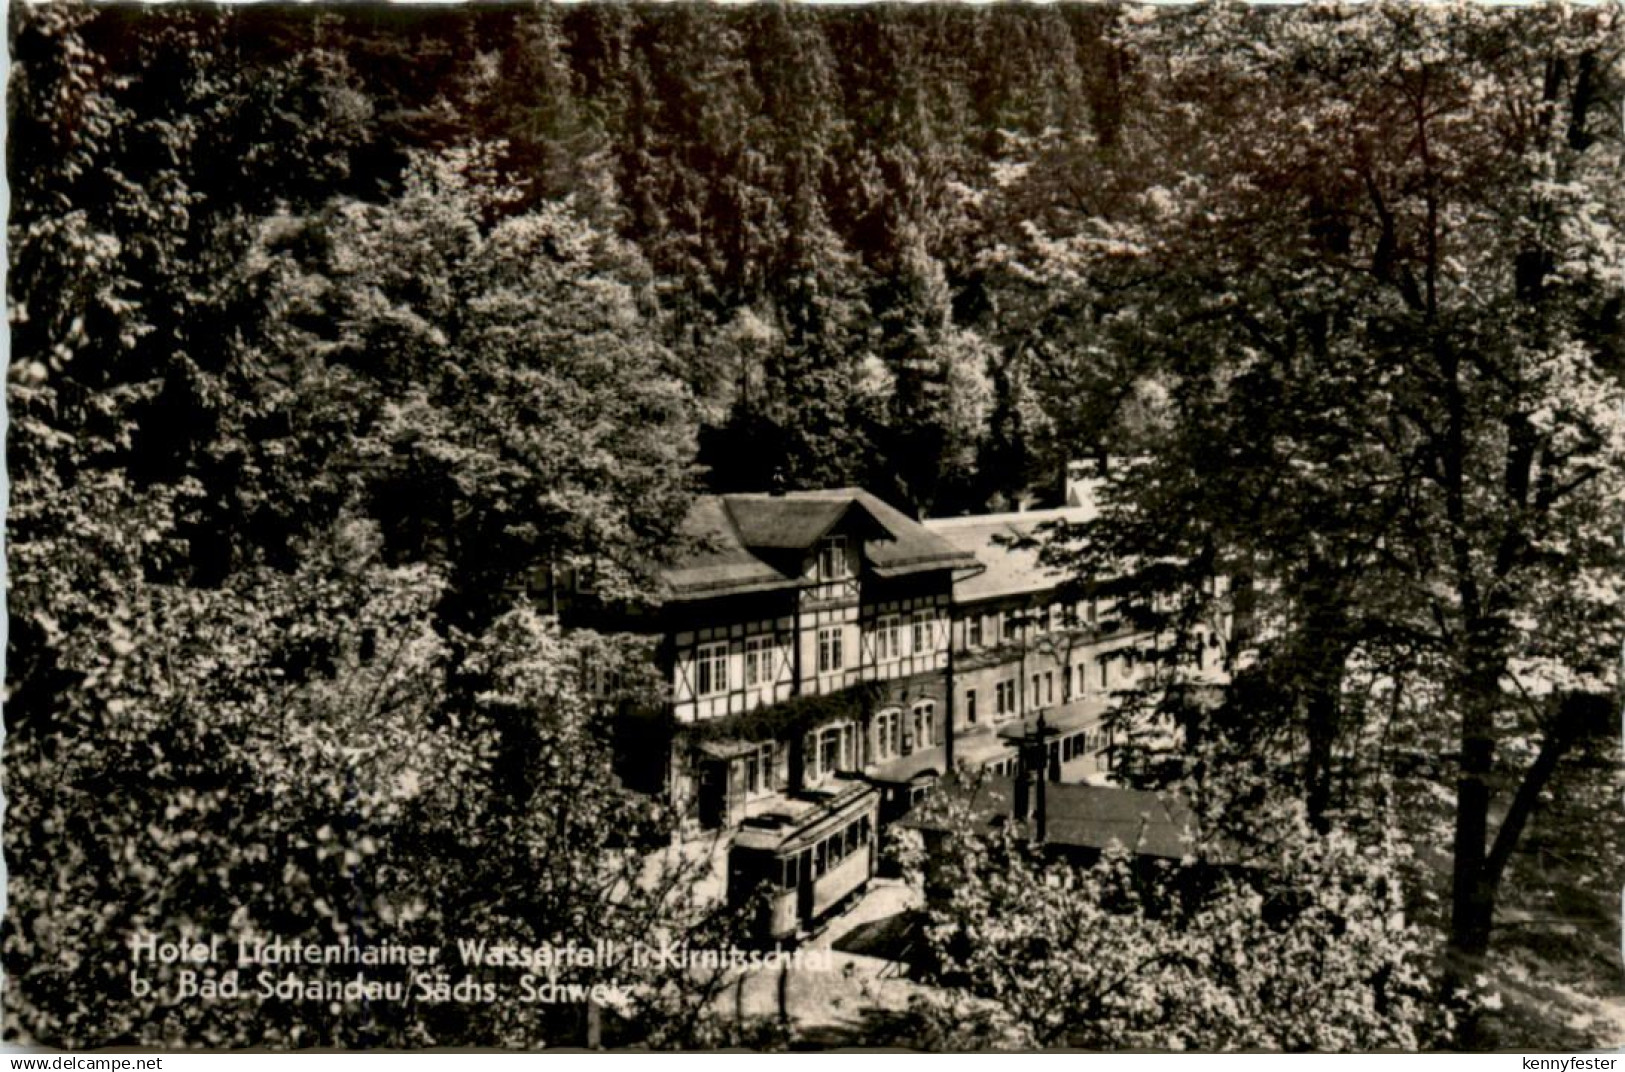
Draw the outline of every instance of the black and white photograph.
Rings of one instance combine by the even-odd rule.
[[[26,1052],[467,1051],[1598,1053],[1625,1047],[1625,684],[1625,7],[1618,3],[749,3],[151,4],[55,0],[8,7],[3,1042]]]

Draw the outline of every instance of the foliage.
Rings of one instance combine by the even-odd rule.
[[[79,676],[72,698],[47,726],[14,722],[7,742],[12,878],[7,944],[12,1032],[53,1045],[364,1046],[457,1043],[521,1047],[580,1042],[579,1008],[503,1001],[488,1005],[347,1003],[318,1018],[294,1001],[183,1001],[132,994],[127,944],[134,935],[221,935],[230,951],[238,941],[405,943],[453,951],[459,938],[524,945],[621,943],[663,934],[726,937],[728,927],[697,894],[697,865],[650,860],[630,830],[660,831],[672,818],[614,783],[596,705],[580,692],[577,649],[592,638],[561,636],[556,623],[523,606],[500,617],[449,674],[453,647],[431,628],[441,582],[424,566],[386,567],[372,527],[354,520],[304,550],[306,566],[291,576],[264,569],[214,593],[131,582],[112,648],[64,642],[63,670]],[[570,978],[587,985],[612,976],[630,987],[627,1039],[700,1046],[733,1038],[696,995],[715,994],[721,980],[632,971],[614,962]],[[453,690],[478,682],[471,709],[459,717]],[[175,987],[176,967],[149,972],[157,987]],[[681,1019],[659,1014],[686,994]]]
[[[136,935],[404,943],[452,950],[459,936],[541,943],[710,927],[693,866],[647,861],[625,835],[660,831],[671,819],[614,783],[597,708],[575,684],[584,651],[604,665],[617,645],[570,638],[512,597],[537,555],[602,548],[605,594],[632,595],[655,568],[648,557],[685,506],[687,404],[655,337],[639,259],[564,203],[524,210],[480,146],[415,159],[397,196],[372,204],[335,194],[346,166],[313,167],[308,141],[270,128],[238,164],[269,167],[229,197],[230,177],[211,171],[211,139],[246,132],[254,106],[325,146],[325,127],[290,102],[323,103],[347,123],[367,121],[338,64],[299,61],[228,72],[212,66],[217,44],[237,32],[234,20],[196,11],[134,28],[129,52],[105,47],[126,26],[118,12],[63,8],[20,15],[30,136],[65,138],[57,155],[31,156],[14,215],[12,418],[7,736],[9,905],[4,941],[9,1037],[50,1045],[541,1045],[582,1038],[575,1007],[353,1002],[322,1018],[289,1001],[171,1001],[178,968],[154,969],[152,995],[132,991],[129,941]],[[696,997],[681,1022],[637,1018],[638,1029],[673,1040],[730,1038]],[[425,517],[389,510],[385,491],[404,469],[417,466]],[[470,546],[492,531],[510,540],[481,560]],[[50,125],[52,113],[106,116],[76,128]],[[652,978],[645,1001],[671,1002]]]
[[[1619,682],[1622,431],[1620,17],[1618,8],[1361,7],[1144,9],[1018,7],[141,8],[70,3],[12,8],[9,443],[8,849],[14,877],[5,946],[11,1030],[43,1042],[541,1043],[579,1037],[582,1024],[532,1011],[336,1016],[326,1037],[258,1008],[164,1009],[131,1002],[107,952],[138,926],[331,937],[357,929],[436,942],[474,925],[540,941],[567,919],[602,935],[708,928],[682,868],[634,896],[628,848],[672,819],[609,785],[602,707],[572,680],[583,664],[637,692],[632,644],[556,633],[522,594],[550,566],[589,567],[603,602],[641,604],[693,491],[861,484],[924,515],[1053,496],[1063,465],[1086,460],[1101,482],[1101,522],[1056,533],[1052,560],[1156,639],[1159,664],[1112,713],[1137,775],[1180,784],[1206,818],[1296,797],[1325,842],[1280,834],[1292,882],[1346,872],[1341,838],[1394,827],[1420,846],[1451,843],[1449,882],[1426,852],[1400,860],[1421,923],[1452,926],[1456,952],[1477,959],[1528,838],[1541,846],[1553,799],[1605,800],[1612,768],[1587,758]],[[715,981],[670,977],[611,1028],[633,1043],[715,1045],[742,1038],[707,1017]],[[1258,1014],[1274,1045],[1380,1045],[1375,1029],[1344,1009],[1321,1034]],[[782,734],[849,708],[806,700],[713,726],[726,735]],[[1215,633],[1231,685],[1196,684],[1180,666]],[[1245,981],[1200,1022],[1241,1046],[1232,1017],[1264,992]],[[1143,1009],[1118,1011],[1134,1038],[1164,1032]],[[1308,947],[1242,928],[1291,965]],[[1001,1014],[1000,1037],[1036,1037],[1038,1020]],[[1065,880],[1103,897],[1110,872]],[[1239,885],[1215,900],[1242,915]]]
[[[569,201],[513,212],[522,190],[496,172],[496,147],[480,146],[411,161],[399,197],[381,205],[339,199],[309,217],[269,217],[248,257],[248,285],[271,313],[244,360],[258,366],[299,368],[339,411],[285,415],[292,425],[360,428],[341,462],[361,472],[395,555],[445,561],[462,600],[459,620],[476,626],[493,614],[492,597],[520,584],[542,565],[591,560],[596,591],[606,600],[625,601],[654,587],[649,564],[681,518],[692,452],[692,411],[648,307],[647,272],[636,253],[580,216]],[[266,488],[266,509],[298,501],[287,489]]]
[[[1265,630],[1225,709],[1262,747],[1301,755],[1297,779],[1317,825],[1356,821],[1373,794],[1357,777],[1386,707],[1350,699],[1368,683],[1432,698],[1406,726],[1418,747],[1458,756],[1452,944],[1469,957],[1485,951],[1500,879],[1547,778],[1586,726],[1585,708],[1617,690],[1622,615],[1617,532],[1625,459],[1625,392],[1618,358],[1621,238],[1618,11],[1313,7],[1290,17],[1232,6],[1124,21],[1119,38],[1136,63],[1147,107],[1117,151],[1146,177],[1115,206],[1053,236],[1032,232],[1021,267],[1055,288],[1054,314],[1074,317],[1073,367],[1089,367],[1088,351],[1134,355],[1127,376],[1155,403],[1119,420],[1117,456],[1106,475],[1104,515],[1062,559],[1083,577],[1144,563],[1145,590],[1177,608],[1164,621],[1172,632],[1214,602],[1213,576],[1250,577]],[[1491,830],[1491,796],[1507,792],[1506,818]]]
[[[931,1048],[1238,1049],[1342,1051],[1427,1048],[1446,1025],[1429,990],[1425,935],[1404,921],[1393,847],[1364,852],[1348,837],[1315,839],[1301,821],[1267,857],[1254,857],[1246,870],[1214,868],[1211,854],[1153,865],[1132,856],[1132,846],[1115,845],[1089,866],[1033,847],[1004,827],[980,834],[949,807],[929,861],[919,841],[900,849],[909,877],[930,895],[924,930],[941,992],[918,1000],[914,1010]]]
[[[797,697],[698,723],[686,728],[685,735],[694,741],[735,739],[748,741],[797,740],[806,733],[823,725],[843,721],[866,721],[884,693],[883,687],[874,683],[861,683],[855,686],[827,693]]]

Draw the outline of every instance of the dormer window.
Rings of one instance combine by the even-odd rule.
[[[820,581],[829,581],[843,578],[849,575],[847,555],[847,540],[845,536],[832,536],[825,539],[820,547],[818,559],[818,573]]]

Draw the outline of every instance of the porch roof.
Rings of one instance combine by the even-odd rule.
[[[905,784],[923,776],[940,776],[946,772],[946,745],[938,745],[931,748],[921,750],[883,765],[867,776],[871,782],[886,784]],[[954,742],[956,766],[962,763],[972,768],[979,768],[990,761],[1014,755],[1014,745],[988,730],[978,732],[962,733],[956,736]]]

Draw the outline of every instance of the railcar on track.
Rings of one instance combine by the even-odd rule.
[[[767,812],[745,819],[735,836],[729,855],[728,892],[730,903],[743,904],[765,886],[765,898],[757,924],[758,937],[771,941],[791,940],[812,929],[846,901],[860,893],[876,872],[880,793],[865,783],[854,781],[831,791],[811,790],[789,795]]]

